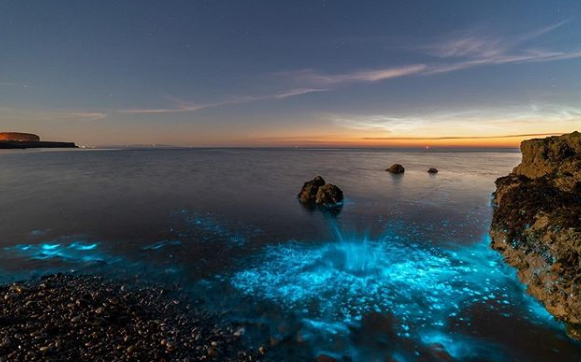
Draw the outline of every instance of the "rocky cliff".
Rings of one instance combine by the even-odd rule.
[[[521,144],[522,163],[515,168],[511,174],[496,181],[497,188],[493,198],[494,212],[490,233],[492,241],[492,247],[503,254],[506,262],[517,269],[520,280],[527,285],[528,292],[544,304],[547,310],[554,316],[567,324],[569,336],[581,340],[581,133],[575,132],[564,136],[526,141]]]
[[[0,132],[0,149],[16,149],[39,148],[77,148],[76,144],[71,142],[62,142],[40,141],[40,137],[34,134],[13,132]]]
[[[38,135],[26,133],[10,132],[0,132],[0,141],[18,141],[35,142],[40,141],[40,137]]]

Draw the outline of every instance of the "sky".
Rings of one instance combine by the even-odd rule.
[[[45,140],[74,141],[81,145],[169,145],[203,147],[273,146],[280,147],[436,147],[441,146],[514,147],[523,139],[581,130],[581,2],[552,0],[423,1],[239,0],[228,1],[150,0],[0,0],[0,130],[38,133]]]

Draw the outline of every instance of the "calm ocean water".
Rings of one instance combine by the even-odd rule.
[[[561,326],[525,293],[514,274],[488,246],[487,232],[491,217],[490,197],[495,179],[508,173],[521,159],[515,151],[406,150],[154,149],[144,150],[0,151],[0,272],[4,281],[58,270],[134,275],[184,285],[218,311],[227,311],[229,318],[257,325],[247,338],[293,340],[293,346],[283,350],[287,360],[299,360],[309,354],[325,353],[338,357],[347,356],[356,361],[419,361],[446,360],[443,351],[457,361],[581,361],[581,347],[566,337]],[[343,207],[332,214],[302,207],[295,198],[303,182],[318,175],[342,188],[346,197]],[[383,171],[394,162],[406,165],[406,175],[394,176]],[[427,175],[428,167],[438,167],[440,174]]]

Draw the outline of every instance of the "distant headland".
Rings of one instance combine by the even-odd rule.
[[[0,149],[16,149],[39,148],[77,148],[76,144],[72,142],[64,142],[42,141],[38,135],[34,134],[14,132],[0,132]]]

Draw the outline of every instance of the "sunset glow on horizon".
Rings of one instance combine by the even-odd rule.
[[[7,3],[0,15],[0,41],[5,55],[0,62],[0,132],[27,132],[41,135],[44,140],[72,141],[87,146],[162,145],[198,147],[518,147],[521,140],[581,130],[581,8],[576,1],[533,3],[522,1],[459,2],[445,7],[438,3],[378,2],[363,5],[351,2],[304,1],[292,2],[218,2],[181,0],[170,3],[143,1],[138,6],[122,2],[76,3],[63,10],[41,1]]]
[[[542,138],[550,136],[557,136],[563,134],[563,133],[529,134],[531,135],[512,135],[497,137],[458,137],[450,136],[439,138],[420,137],[384,138],[365,137],[361,138],[353,137],[328,136],[282,137],[271,137],[255,139],[245,139],[229,140],[227,144],[223,145],[219,145],[216,147],[255,147],[312,148],[323,148],[327,147],[338,148],[424,148],[428,149],[432,148],[436,149],[441,148],[519,148],[521,141],[537,138]],[[211,144],[207,146],[202,145],[201,147],[213,146]]]

